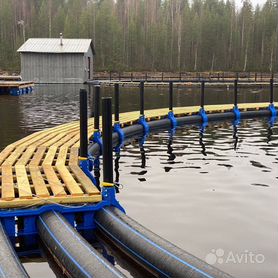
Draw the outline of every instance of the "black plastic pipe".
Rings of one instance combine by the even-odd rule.
[[[121,273],[111,264],[97,251],[77,232],[72,227],[65,219],[62,215],[56,212],[48,212],[38,217],[37,224],[40,237],[49,251],[58,263],[64,267],[70,275],[72,277],[100,277],[114,278],[117,277],[126,277]],[[17,276],[9,276],[13,278]]]
[[[22,265],[19,260],[14,249],[11,244],[9,239],[6,234],[0,221],[0,277],[3,278],[16,277],[20,278],[24,278],[29,277],[27,273]]]
[[[119,85],[117,82],[114,86],[114,110],[115,108],[114,114],[114,118],[115,122],[119,122]]]
[[[217,269],[160,237],[144,227],[134,220],[123,213],[118,209],[114,207],[108,207],[96,212],[95,217],[95,222],[99,230],[106,235],[122,250],[140,264],[144,266],[160,277],[165,277],[212,278],[230,278],[231,276]]]
[[[94,91],[94,128],[95,130],[99,130],[99,125],[100,109],[100,86],[98,85],[99,86],[95,86]]]
[[[166,118],[159,120],[147,122],[150,128],[150,133],[160,129],[167,128],[171,128],[171,121]],[[123,130],[126,139],[135,136],[141,136],[143,133],[143,127],[139,124],[135,124],[135,125],[124,127]],[[189,124],[201,124],[202,120],[201,116],[197,115],[190,116],[176,117],[178,126]],[[256,117],[267,117],[271,116],[270,110],[266,109],[265,110],[253,111],[245,111],[241,112],[241,118],[246,119]],[[234,119],[234,112],[225,112],[223,113],[207,114],[209,122],[217,121],[230,120]],[[94,156],[99,154],[99,144],[91,144],[89,147],[89,154]],[[113,146],[119,145],[119,139],[118,135],[115,131],[112,136]]]
[[[236,78],[234,81],[234,106],[237,106],[238,104],[238,81]]]
[[[169,82],[169,110],[172,111],[173,109],[173,82]]]
[[[87,158],[88,154],[88,118],[87,99],[87,92],[85,89],[81,89],[80,92],[80,156],[84,158]]]
[[[201,108],[204,108],[205,100],[205,81],[202,81],[201,84],[201,106],[200,104]]]
[[[273,82],[273,78],[271,78],[270,81],[270,103],[273,104],[274,100],[274,91]]]
[[[139,86],[140,88],[140,115],[142,115],[143,117],[144,113],[144,81],[141,81]]]
[[[112,102],[111,98],[103,98],[102,101],[102,128],[103,150],[103,181],[106,183],[113,183],[113,153],[112,132]]]

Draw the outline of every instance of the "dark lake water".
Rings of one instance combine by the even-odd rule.
[[[155,232],[202,259],[212,259],[216,252],[219,256],[216,266],[238,277],[271,278],[278,276],[277,226],[278,222],[277,167],[278,160],[277,155],[277,123],[272,129],[272,136],[266,119],[243,121],[237,131],[238,142],[235,150],[234,128],[230,123],[213,123],[209,125],[200,140],[199,126],[192,126],[179,129],[172,139],[167,131],[150,136],[140,151],[138,140],[133,142],[125,147],[121,154],[120,163],[120,182],[124,185],[118,197],[129,215]],[[78,93],[81,85],[46,85],[36,87],[32,94],[18,97],[0,96],[0,150],[9,144],[27,135],[39,130],[78,119],[79,115]],[[167,88],[146,88],[146,109],[167,107],[168,95]],[[175,90],[175,106],[198,105],[200,97],[198,88]],[[136,89],[121,88],[121,112],[138,110],[139,96]],[[32,277],[55,277],[48,264],[38,259],[23,263]],[[233,103],[233,91],[221,89],[207,89],[206,104]],[[269,98],[267,89],[240,89],[239,102],[267,102]],[[234,255],[234,259],[246,258],[251,253],[255,255],[264,255],[264,263],[251,263],[249,258],[246,263],[230,261],[226,262],[229,254]],[[116,257],[116,263],[119,268],[136,277],[141,277],[122,257]],[[112,96],[112,88],[102,88],[103,96]],[[278,101],[276,89],[274,100]],[[142,168],[142,158],[146,160]],[[85,86],[91,92],[91,87]]]

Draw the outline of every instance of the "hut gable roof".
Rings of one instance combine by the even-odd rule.
[[[63,43],[61,46],[60,42],[60,38],[30,38],[16,51],[22,53],[26,52],[41,53],[84,53],[88,52],[88,51],[91,46],[93,53],[94,54],[95,54],[94,47],[91,39],[64,39],[63,37]]]

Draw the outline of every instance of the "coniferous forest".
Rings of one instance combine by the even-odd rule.
[[[16,52],[17,48],[26,40],[31,37],[59,37],[59,33],[63,32],[65,38],[92,38],[96,49],[95,64],[95,70],[135,71],[213,71],[217,70],[230,71],[278,71],[278,10],[276,0],[269,0],[262,6],[254,7],[249,0],[243,0],[242,7],[237,7],[234,1],[212,0],[65,0],[0,0],[0,70],[18,70],[20,66],[19,56]]]

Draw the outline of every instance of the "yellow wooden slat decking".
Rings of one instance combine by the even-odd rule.
[[[57,203],[75,204],[80,203],[93,203],[101,201],[101,194],[91,181],[80,168],[78,155],[79,145],[79,122],[72,122],[35,133],[9,145],[0,154],[0,187],[1,191],[0,202],[0,208],[10,208]],[[139,112],[128,112],[120,114],[120,120],[123,126],[134,123],[138,120]],[[168,108],[150,110],[146,111],[145,115],[148,120],[156,119],[166,117],[168,113]],[[179,107],[174,109],[175,116],[190,115],[199,112],[199,106],[192,106],[190,107]],[[233,105],[210,105],[205,107],[208,113],[227,111],[232,109]],[[250,103],[248,104],[239,104],[239,109],[244,110],[253,109],[251,110],[262,109],[268,107],[268,103]],[[92,134],[94,129],[93,124],[93,119],[88,120],[89,138]]]

